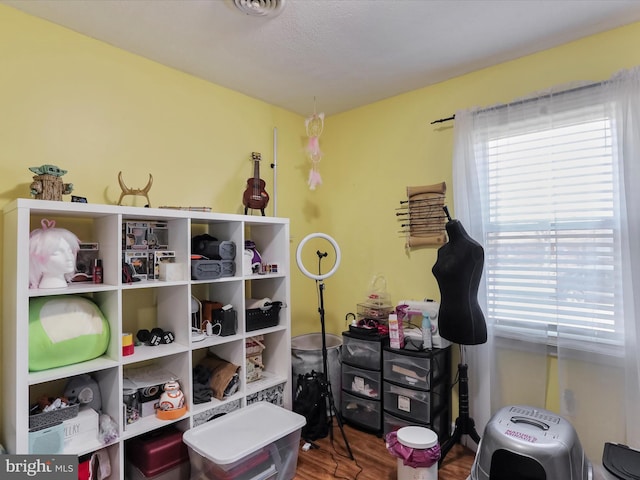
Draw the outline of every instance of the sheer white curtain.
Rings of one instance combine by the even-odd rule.
[[[591,461],[600,464],[604,442],[618,442],[640,449],[640,364],[637,352],[640,330],[636,326],[636,303],[640,298],[640,69],[618,73],[610,80],[596,86],[565,86],[497,107],[456,112],[453,169],[454,215],[485,249],[485,270],[478,298],[487,318],[489,339],[484,345],[464,347],[469,368],[471,413],[480,435],[492,414],[505,405],[522,404],[555,410],[572,422]]]
[[[640,450],[640,417],[638,410],[640,403],[640,355],[638,351],[640,344],[640,330],[636,316],[640,314],[640,132],[640,66],[631,70],[620,72],[609,82],[610,94],[615,106],[614,117],[616,128],[616,141],[619,149],[620,165],[619,185],[624,194],[621,201],[622,221],[622,259],[623,267],[622,290],[624,302],[624,380],[626,387],[624,398],[624,413],[626,417],[626,436],[621,442]]]

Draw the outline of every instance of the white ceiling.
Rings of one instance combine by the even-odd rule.
[[[448,79],[455,76],[640,20],[640,0],[285,0],[284,9],[275,17],[249,16],[236,9],[232,0],[0,0],[0,2],[155,61],[303,115],[313,113],[314,107],[328,115],[334,114]]]

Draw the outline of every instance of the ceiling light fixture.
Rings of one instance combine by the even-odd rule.
[[[280,14],[283,9],[286,0],[233,0],[236,7],[242,12],[247,15],[269,17],[274,17]]]

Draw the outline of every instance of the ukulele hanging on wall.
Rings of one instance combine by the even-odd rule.
[[[244,212],[246,216],[248,208],[260,210],[263,216],[266,216],[264,211],[269,201],[269,196],[265,189],[265,182],[260,177],[259,165],[261,160],[261,154],[257,152],[252,152],[252,159],[254,163],[254,173],[253,177],[247,180],[247,187],[243,195]]]

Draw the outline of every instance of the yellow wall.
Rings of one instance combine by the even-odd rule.
[[[628,47],[640,41],[640,24],[635,24],[513,61],[502,64],[331,117],[327,120],[324,146],[323,175],[326,180],[324,210],[329,210],[330,218],[322,225],[343,242],[343,269],[331,280],[330,304],[339,308],[332,311],[334,328],[341,326],[342,312],[353,308],[353,302],[363,296],[369,280],[375,272],[385,273],[393,299],[430,297],[438,298],[437,285],[431,271],[436,255],[436,248],[425,248],[408,252],[404,248],[404,239],[397,235],[398,225],[394,210],[405,195],[405,186],[424,185],[445,181],[449,188],[446,198],[454,213],[451,165],[453,134],[453,122],[431,125],[430,121],[449,116],[459,109],[505,102],[547,87],[579,80],[601,80],[610,77],[616,70],[640,64],[640,50]]]
[[[435,247],[406,251],[395,214],[407,186],[446,182],[449,187],[447,197],[453,213],[451,185],[452,123],[433,126],[430,121],[453,114],[457,109],[503,102],[549,86],[576,80],[603,80],[619,69],[640,64],[640,49],[629,48],[640,41],[640,23],[601,34],[327,118],[321,141],[324,157],[320,165],[324,184],[315,191],[309,191],[306,184],[309,165],[304,155],[304,118],[292,113],[157,64],[5,6],[0,9],[0,208],[17,197],[29,197],[30,167],[50,162],[70,171],[63,180],[74,183],[76,193],[95,203],[115,203],[120,193],[116,178],[119,170],[130,187],[143,186],[150,172],[155,177],[150,199],[153,205],[204,205],[220,212],[241,213],[241,196],[251,172],[250,151],[263,152],[262,175],[271,194],[272,127],[278,127],[278,215],[291,218],[292,254],[303,236],[314,231],[329,233],[342,248],[342,266],[326,283],[325,303],[328,332],[338,333],[345,328],[345,314],[356,309],[375,273],[385,274],[392,299],[438,297],[437,286],[430,269],[435,261]],[[291,263],[293,336],[319,330],[315,284]]]
[[[291,218],[292,238],[300,238],[310,232],[315,221],[313,210],[307,206],[310,195],[306,184],[308,165],[303,152],[305,131],[303,117],[144,59],[5,6],[0,6],[0,127],[0,208],[17,197],[28,197],[32,174],[27,167],[54,164],[69,171],[63,180],[75,184],[74,194],[87,197],[89,202],[112,204],[117,202],[120,192],[116,176],[122,170],[125,183],[132,188],[143,187],[152,173],[154,180],[150,195],[152,205],[208,206],[219,212],[242,213],[242,195],[253,170],[250,154],[254,151],[262,152],[261,174],[273,199],[272,175],[273,127],[278,128],[278,216]],[[141,197],[125,197],[126,204],[145,205]],[[304,296],[294,282],[293,293],[296,298]],[[273,200],[266,212],[273,215]],[[316,302],[312,288],[309,302]]]
[[[27,168],[44,164],[55,164],[68,171],[63,180],[75,184],[74,194],[87,197],[91,203],[115,204],[121,192],[116,177],[121,170],[126,184],[133,188],[145,186],[150,173],[155,179],[149,196],[152,205],[208,206],[219,212],[242,213],[242,195],[253,172],[252,150],[264,154],[261,172],[273,199],[271,164],[274,126],[278,128],[278,216],[290,217],[293,242],[315,229],[314,210],[308,207],[310,195],[306,184],[308,164],[303,152],[305,131],[303,117],[155,63],[0,4],[0,195],[0,209],[17,197],[28,198],[32,174]],[[296,319],[315,315],[315,291],[302,288],[294,280],[291,292],[296,301],[291,307]],[[127,204],[144,205],[140,198],[126,197]],[[273,200],[266,212],[273,215]],[[0,238],[4,234],[0,221]]]

